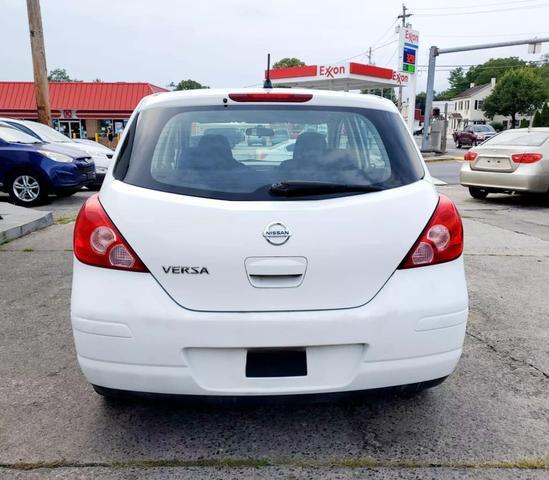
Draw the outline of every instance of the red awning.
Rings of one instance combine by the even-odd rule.
[[[49,87],[50,104],[53,118],[61,117],[64,110],[74,112],[76,118],[127,118],[143,97],[154,93],[168,91],[165,89],[148,83],[104,82],[50,82]],[[23,118],[37,118],[34,87],[33,82],[0,82],[0,116],[9,116]]]

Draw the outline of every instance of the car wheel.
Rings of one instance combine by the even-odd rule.
[[[457,140],[456,143],[456,147],[457,149],[461,149],[462,146],[459,140]]]
[[[30,207],[42,204],[46,201],[48,193],[46,183],[37,173],[30,171],[24,171],[13,174],[6,183],[7,190],[11,199],[14,204],[27,207]]]
[[[473,140],[471,145],[472,147],[476,147],[478,144],[479,143],[475,140]]]
[[[469,187],[469,192],[472,197],[476,199],[484,199],[488,196],[488,191],[484,189],[477,187]]]

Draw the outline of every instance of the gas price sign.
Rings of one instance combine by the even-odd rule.
[[[400,71],[414,74],[416,70],[416,63],[419,38],[419,32],[406,28],[401,28],[400,33],[400,46],[399,50],[401,53],[401,58]]]

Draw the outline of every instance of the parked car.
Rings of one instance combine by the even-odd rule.
[[[549,192],[549,128],[533,128],[529,129],[513,129],[504,131],[488,140],[481,145],[470,150],[465,154],[460,173],[460,183],[468,188],[471,195],[475,198],[481,199],[486,197],[489,193],[507,193],[522,192],[545,193]]]
[[[17,119],[7,118],[0,118],[1,121],[10,125],[34,137],[43,142],[61,145],[69,147],[73,149],[77,149],[93,159],[96,170],[96,178],[94,182],[88,186],[89,189],[96,190],[100,188],[106,173],[112,162],[114,152],[106,147],[98,144],[92,145],[79,143],[73,140],[54,129],[44,124],[32,121],[25,121]]]
[[[237,127],[214,127],[205,129],[204,134],[207,135],[222,135],[226,137],[229,141],[232,149],[238,144],[245,140],[245,136],[241,129]]]
[[[108,396],[135,393],[223,396],[299,395],[393,387],[407,393],[437,385],[454,370],[462,351],[468,308],[463,259],[463,232],[460,216],[451,200],[437,193],[426,167],[394,103],[379,97],[300,89],[241,89],[167,93],[145,98],[130,119],[116,164],[108,173],[100,193],[86,200],[75,223],[71,317],[77,354],[82,371],[98,393]],[[272,129],[276,125],[326,125],[327,134],[304,132],[297,137],[291,157],[268,166],[255,159],[255,149],[240,147],[241,160],[235,159],[226,136],[206,134],[191,148],[191,125],[206,122],[231,124],[237,121]],[[91,293],[101,291],[101,303]]]
[[[77,138],[75,139],[71,139],[75,142],[79,144],[86,145],[90,148],[97,149],[97,151],[105,154],[108,158],[112,158],[113,154],[114,154],[114,150],[94,140],[81,138]]]
[[[275,146],[270,148],[258,149],[256,152],[256,159],[266,162],[275,162],[279,164],[284,161],[291,159],[293,156],[296,140],[287,140],[287,141],[280,143]]]
[[[49,194],[53,193],[60,197],[72,195],[82,187],[95,181],[95,167],[92,159],[88,156],[83,155],[80,151],[59,145],[43,143],[34,137],[0,121],[0,181],[3,191],[7,192],[14,203],[20,205],[30,207],[43,203]]]
[[[475,146],[494,136],[497,133],[491,125],[469,125],[462,130],[453,132],[453,138],[457,149],[463,146]]]

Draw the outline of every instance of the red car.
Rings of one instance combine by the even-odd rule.
[[[489,125],[480,125],[470,125],[461,131],[455,131],[453,134],[453,138],[457,148],[461,148],[461,146],[475,146],[481,143],[497,134],[493,127]]]

